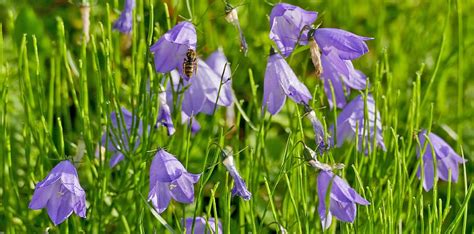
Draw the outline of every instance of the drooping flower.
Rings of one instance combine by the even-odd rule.
[[[49,216],[54,224],[57,225],[61,223],[69,217],[73,212],[84,219],[86,215],[86,207],[85,192],[80,185],[76,169],[70,161],[66,160],[57,164],[51,171],[46,178],[37,184],[31,201],[28,208],[36,210],[46,207]]]
[[[291,54],[297,43],[301,45],[306,45],[308,41],[307,33],[309,28],[305,30],[305,27],[311,25],[317,19],[318,13],[304,10],[302,8],[292,5],[284,3],[279,3],[274,6],[270,15],[270,33],[269,37],[274,41],[285,58]]]
[[[305,85],[299,81],[295,74],[283,57],[272,50],[267,64],[265,75],[264,84],[263,107],[267,107],[267,110],[273,115],[277,114],[282,108],[286,100],[286,95],[298,104],[308,104],[308,101],[312,98],[311,94]]]
[[[374,38],[363,37],[340,29],[328,28],[320,28],[315,30],[314,35],[315,44],[321,52],[321,57],[320,57],[322,69],[321,77],[324,83],[324,89],[331,108],[334,106],[331,89],[331,84],[334,90],[336,105],[337,107],[342,108],[346,103],[346,94],[352,89],[361,90],[366,88],[366,76],[361,72],[354,68],[351,60],[358,58],[369,51],[365,41],[373,39]]]
[[[364,149],[366,154],[374,149],[373,143],[375,138],[376,144],[385,151],[386,150],[385,145],[383,140],[381,119],[380,114],[375,108],[375,101],[370,93],[367,97],[367,109],[368,115],[365,117],[365,107],[364,98],[360,95],[358,96],[348,104],[344,108],[337,118],[337,128],[336,132],[337,146],[340,147],[345,140],[353,140],[357,132],[358,135],[358,142],[357,149],[360,151]],[[365,126],[364,118],[367,120],[368,126]]]
[[[196,31],[193,24],[186,21],[184,21],[179,23],[170,30],[163,35],[157,42],[150,47],[150,51],[155,54],[154,55],[155,68],[157,72],[163,73],[167,73],[175,69],[178,69],[182,75],[182,66],[185,59],[188,49],[196,50],[197,39],[196,35]]]
[[[200,174],[195,174],[189,173],[179,161],[171,154],[160,148],[156,154],[152,162],[150,169],[150,189],[148,197],[148,201],[151,201],[158,213],[161,213],[166,210],[170,202],[171,198],[182,203],[192,203],[194,200],[194,184],[200,179]]]
[[[101,145],[103,147],[107,147],[107,150],[112,153],[112,156],[109,165],[111,168],[115,166],[124,159],[124,153],[126,153],[135,150],[138,146],[140,141],[139,136],[143,133],[143,128],[141,120],[138,125],[137,136],[134,144],[130,149],[130,140],[132,136],[133,132],[132,132],[134,123],[139,120],[135,117],[133,117],[132,113],[125,108],[121,108],[121,115],[123,118],[123,122],[121,121],[120,114],[117,114],[115,111],[110,114],[111,127],[107,135],[107,133],[102,134]]]
[[[135,6],[135,0],[125,0],[124,8],[121,14],[118,19],[114,22],[113,27],[113,29],[117,30],[123,33],[128,34],[132,31],[133,19],[132,17],[133,13],[132,13]]]
[[[155,126],[156,128],[160,125],[162,125],[166,127],[168,131],[168,135],[172,135],[176,132],[175,131],[174,125],[172,121],[171,112],[170,106],[168,105],[167,98],[167,93],[164,91],[160,91],[159,95],[158,93],[159,108],[157,120]],[[163,86],[162,88],[161,86],[161,90],[164,90]]]
[[[218,106],[230,106],[233,101],[231,85],[230,80],[226,80],[211,69],[205,62],[200,59],[197,62],[198,68],[194,77],[187,82],[185,82],[185,86],[189,85],[184,94],[182,106],[182,110],[189,116],[193,116],[200,112],[205,113],[210,115],[214,113],[215,108]]]
[[[462,164],[466,162],[463,158],[458,155],[445,141],[438,136],[433,133],[428,134],[429,141],[426,142],[426,137],[427,133],[425,129],[419,133],[420,144],[423,148],[426,145],[426,150],[425,150],[422,158],[424,174],[423,181],[423,186],[426,191],[430,191],[433,186],[435,178],[433,156],[433,151],[436,161],[436,165],[437,177],[445,181],[449,181],[449,172],[451,169],[451,181],[457,182],[459,174],[458,164]],[[419,158],[423,149],[418,147],[417,150],[417,157]],[[417,177],[421,179],[421,168],[419,168],[417,173]]]
[[[205,62],[198,58],[197,63],[198,68],[195,75],[189,80],[179,78],[179,74],[176,70],[171,72],[171,84],[168,83],[167,88],[167,97],[169,106],[172,107],[173,94],[173,90],[183,94],[181,106],[182,123],[189,123],[191,118],[192,120],[191,130],[195,133],[200,129],[200,125],[194,117],[199,113],[204,113],[210,115],[212,115],[218,106],[222,106],[227,107],[232,105],[234,99],[232,92],[232,83],[230,78],[230,74],[226,75],[228,73],[219,67],[222,66],[228,68],[224,65],[227,63],[221,63],[221,60],[215,57],[220,55],[215,55],[208,60],[212,63],[216,70],[220,70],[219,75]],[[222,72],[224,72],[224,76],[222,76]],[[181,100],[178,95],[178,100]]]
[[[225,8],[225,18],[227,21],[228,22],[234,25],[237,29],[239,33],[241,50],[244,54],[246,57],[248,50],[248,46],[245,37],[241,28],[240,23],[238,17],[237,9],[227,2]]]
[[[252,195],[248,190],[245,182],[241,176],[240,175],[235,166],[233,156],[233,152],[231,148],[229,147],[225,147],[227,148],[223,150],[222,154],[223,160],[222,162],[233,179],[234,181],[234,186],[232,190],[232,196],[236,195],[241,197],[245,200],[250,200],[250,199]]]
[[[223,233],[222,223],[218,219],[217,233],[216,230],[216,223],[214,218],[210,218],[207,220],[203,217],[196,217],[195,219],[191,218],[186,218],[184,221],[184,225],[186,229],[186,234],[202,234],[215,233],[219,234]],[[194,230],[193,227],[193,220],[194,222]]]
[[[366,88],[366,77],[362,72],[355,70],[352,64],[352,60],[357,58],[368,52],[368,48],[365,42],[374,38],[364,37],[339,29],[329,28],[321,28],[315,29],[312,25],[315,21],[317,17],[317,12],[306,11],[296,6],[288,4],[283,3],[276,4],[272,11],[270,17],[270,23],[271,27],[270,38],[275,42],[282,53],[285,57],[290,55],[297,44],[303,45],[310,44],[311,57],[318,77],[320,73],[324,83],[324,89],[331,107],[333,106],[330,82],[334,90],[337,107],[342,108],[346,103],[345,95],[352,89],[360,90]]]
[[[332,222],[332,216],[334,216],[338,219],[345,222],[353,222],[356,216],[357,209],[356,204],[365,205],[369,205],[370,203],[362,197],[341,178],[330,171],[324,171],[324,170],[319,173],[318,180],[318,193],[319,199],[318,212],[320,216],[323,229],[328,229]],[[326,203],[326,197],[329,197],[329,204]],[[330,187],[329,195],[326,195]]]

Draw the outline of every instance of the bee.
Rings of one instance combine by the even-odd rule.
[[[192,49],[188,49],[187,53],[182,65],[183,73],[188,77],[186,78],[190,78],[194,75],[193,74],[197,72],[197,59],[196,52]]]

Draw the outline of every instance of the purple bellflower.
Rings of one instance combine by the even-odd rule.
[[[426,192],[427,191],[431,190],[434,184],[434,172],[433,151],[435,155],[436,163],[437,177],[445,181],[449,181],[449,172],[451,169],[451,181],[457,182],[459,174],[458,168],[458,164],[463,164],[467,161],[461,157],[442,139],[438,136],[432,133],[428,135],[430,141],[426,142],[426,130],[424,130],[419,133],[420,144],[422,148],[426,143],[427,146],[422,158],[424,174],[423,182],[423,186]],[[419,168],[417,173],[417,177],[421,179],[421,168]],[[421,151],[421,149],[417,147],[417,155],[419,159]]]
[[[315,29],[314,38],[321,52],[321,60],[322,72],[321,77],[324,83],[324,89],[330,106],[333,107],[333,101],[331,89],[331,84],[334,90],[336,105],[337,107],[342,108],[346,103],[345,93],[350,91],[350,89],[362,90],[366,88],[366,76],[361,72],[355,69],[351,60],[358,58],[369,51],[365,41],[373,39],[374,38],[363,37],[340,29],[328,28]]]
[[[164,91],[160,91],[159,95],[158,93],[159,108],[157,120],[155,127],[162,125],[166,127],[168,131],[168,135],[173,135],[175,132],[174,123],[173,125],[172,119],[170,106],[168,105],[167,98],[167,93]],[[161,86],[161,90],[164,90],[163,86],[162,88]]]
[[[252,195],[248,190],[245,182],[236,169],[233,157],[233,152],[231,148],[226,146],[226,150],[225,148],[222,153],[223,161],[222,161],[227,170],[233,179],[234,181],[234,186],[232,190],[232,196],[233,196],[237,195],[241,197],[245,200],[250,200]]]
[[[219,234],[223,233],[222,223],[218,220],[217,229],[218,227],[217,233],[215,229],[216,227],[216,223],[214,218],[210,218],[207,220],[203,217],[196,217],[194,220],[194,230],[192,229],[193,223],[193,218],[186,218],[186,220],[184,220],[184,225],[186,229],[186,234],[206,234],[210,233],[215,234],[215,233]]]
[[[46,207],[49,216],[54,224],[57,225],[61,223],[69,217],[74,212],[79,216],[85,218],[86,214],[86,207],[85,192],[80,185],[76,169],[70,161],[66,160],[57,164],[51,171],[46,178],[37,184],[31,201],[29,204],[29,208],[35,210]]]
[[[308,104],[308,101],[312,98],[311,94],[305,85],[299,81],[296,75],[286,61],[280,54],[276,53],[275,54],[272,48],[267,64],[265,75],[264,84],[263,107],[267,107],[267,110],[273,115],[277,114],[282,108],[286,100],[286,95],[295,102],[299,104]]]
[[[197,39],[196,35],[196,31],[193,24],[186,21],[184,21],[179,23],[170,30],[163,35],[157,42],[150,47],[150,51],[155,54],[154,55],[155,68],[157,72],[163,73],[167,73],[177,68],[181,75],[182,73],[182,66],[185,59],[188,49],[196,50]]]
[[[341,178],[330,171],[326,171],[322,170],[319,174],[317,181],[318,185],[318,190],[319,200],[318,211],[320,216],[323,229],[329,228],[332,222],[332,217],[334,216],[338,219],[345,222],[353,222],[356,216],[357,209],[356,204],[365,205],[369,205],[370,203],[362,197]],[[326,197],[329,197],[329,204],[326,203]],[[329,195],[326,194],[330,188]]]
[[[360,95],[346,105],[337,118],[337,128],[336,132],[337,146],[340,147],[345,140],[354,140],[355,134],[358,133],[358,144],[357,148],[360,152],[365,145],[366,149],[366,154],[374,148],[373,145],[374,136],[378,146],[385,151],[386,149],[383,139],[380,113],[375,108],[375,102],[371,94],[367,96],[367,106],[368,114],[367,119],[368,125],[366,128],[364,121],[365,112],[364,107],[365,107],[364,98]]]
[[[270,38],[275,42],[282,54],[286,57],[290,55],[297,44],[305,45],[309,42],[312,59],[316,69],[316,74],[321,74],[324,84],[325,92],[331,107],[333,106],[330,82],[331,82],[336,96],[336,106],[341,108],[346,104],[345,93],[353,89],[360,90],[366,88],[366,76],[361,72],[354,69],[351,60],[358,58],[369,51],[365,41],[373,38],[359,36],[349,32],[340,29],[328,28],[321,28],[315,29],[311,26],[315,21],[317,17],[317,12],[307,11],[295,6],[289,4],[281,3],[275,5],[270,15],[270,28],[271,26]]]
[[[299,7],[284,3],[279,3],[274,6],[270,15],[270,33],[269,37],[274,41],[281,52],[283,56],[287,57],[291,54],[297,43],[302,45],[306,45],[308,41],[307,33],[309,29],[305,29],[305,26],[310,25],[317,19],[318,14],[317,12],[307,11]]]
[[[185,88],[186,88],[183,93],[182,112],[182,122],[192,122],[191,130],[194,133],[200,129],[200,125],[194,117],[199,113],[204,113],[209,115],[213,114],[217,106],[230,107],[233,103],[233,98],[232,85],[230,75],[226,71],[222,77],[223,67],[229,68],[225,66],[226,62],[222,63],[215,57],[221,55],[217,55],[210,58],[209,60],[216,70],[220,70],[219,74],[205,62],[198,58],[197,63],[198,69],[192,78],[188,80],[183,79],[181,83],[178,75],[179,73],[175,71],[171,71],[171,79],[172,85],[168,84],[167,87],[167,95],[168,103],[171,108],[173,99],[172,90],[180,92]]]
[[[111,124],[113,129],[109,129],[108,135],[107,137],[107,133],[102,134],[101,145],[105,146],[108,139],[107,150],[112,153],[112,156],[109,165],[111,168],[116,166],[118,163],[124,159],[124,153],[135,149],[139,144],[139,138],[138,136],[142,134],[143,130],[142,122],[140,121],[138,128],[137,134],[136,141],[132,149],[129,148],[129,144],[132,133],[133,125],[133,116],[131,112],[124,108],[121,108],[121,113],[123,117],[124,126],[116,112],[111,112],[110,116]],[[139,121],[136,118],[135,121]]]
[[[150,169],[150,189],[148,197],[148,201],[151,201],[158,213],[161,213],[166,210],[172,198],[177,201],[183,203],[192,203],[194,200],[194,184],[200,179],[200,174],[196,174],[188,173],[182,164],[171,154],[162,149],[160,149],[156,154],[152,162]]]
[[[122,12],[118,19],[114,22],[113,27],[113,29],[117,30],[123,33],[128,34],[132,31],[133,20],[132,15],[133,8],[135,7],[135,0],[125,0],[124,10]]]

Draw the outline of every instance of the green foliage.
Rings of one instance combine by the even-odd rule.
[[[111,30],[111,23],[119,16],[122,1],[90,1],[91,11],[90,41],[86,43],[83,37],[79,3],[75,1],[0,1],[0,176],[0,232],[12,233],[39,232],[109,232],[156,233],[184,231],[180,219],[195,216],[217,217],[222,221],[225,233],[261,233],[280,232],[283,227],[290,233],[319,233],[322,229],[317,211],[318,199],[316,185],[316,172],[305,163],[301,141],[314,148],[314,134],[309,123],[302,118],[303,108],[289,101],[280,114],[272,117],[261,115],[261,98],[268,51],[272,43],[269,37],[269,15],[273,3],[266,1],[230,2],[238,7],[240,21],[249,46],[247,58],[239,51],[238,33],[233,26],[224,20],[224,1],[167,1],[137,0],[134,16],[133,32],[130,37]],[[386,151],[376,150],[367,156],[357,151],[352,141],[323,155],[321,162],[343,162],[347,167],[339,174],[372,204],[366,207],[359,206],[355,224],[334,221],[329,233],[385,233],[400,232],[415,233],[468,232],[474,228],[473,205],[469,202],[472,193],[474,134],[474,90],[472,58],[474,54],[473,2],[464,0],[450,1],[407,0],[403,1],[316,1],[289,1],[289,3],[318,12],[322,26],[342,28],[360,35],[375,37],[369,44],[370,52],[355,62],[356,67],[369,76],[371,86],[367,91],[372,92],[381,113]],[[221,46],[231,63],[233,86],[237,100],[235,130],[225,124],[225,109],[219,109],[214,116],[198,116],[203,130],[193,136],[175,111],[173,119],[178,131],[170,138],[162,128],[146,130],[138,150],[125,155],[125,160],[113,169],[108,167],[109,154],[96,157],[96,149],[102,134],[110,126],[109,113],[123,106],[139,116],[145,125],[155,125],[158,104],[156,97],[160,83],[169,78],[155,72],[149,46],[178,21],[189,18],[196,25],[198,37],[198,55],[205,57]],[[57,162],[66,159],[74,159],[87,200],[87,219],[82,219],[74,215],[61,225],[54,227],[45,210],[27,209],[36,183],[42,180]],[[193,204],[185,205],[174,202],[159,216],[147,202],[149,169],[155,150],[162,146],[179,158],[191,173],[204,173],[195,188],[196,199]],[[441,136],[469,161],[461,170],[458,183],[438,182],[432,191],[425,192],[415,174],[419,164],[416,157],[417,133],[423,127]],[[313,107],[321,107],[316,114],[329,126],[334,123],[337,112],[329,109],[320,80],[315,79],[308,49],[301,46],[288,61],[295,72],[314,94]],[[236,151],[236,164],[254,197],[249,201],[230,197],[231,181],[219,158],[220,149],[228,144]],[[78,161],[78,146],[84,142],[86,154]],[[359,91],[353,91],[351,97],[358,95]]]

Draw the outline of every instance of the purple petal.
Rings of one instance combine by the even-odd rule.
[[[374,38],[363,37],[340,29],[330,28],[321,28],[316,30],[314,36],[316,41],[321,49],[322,49],[323,53],[328,54],[330,51],[335,50],[340,58],[344,60],[352,60],[357,58],[368,52],[368,48],[365,42]]]
[[[185,171],[186,171],[183,165],[171,154],[160,148],[156,154],[152,162],[150,169],[150,187],[152,187],[157,181],[162,183],[167,182],[171,182],[182,176]]]
[[[36,187],[31,201],[29,204],[29,208],[35,210],[44,208],[47,204],[49,199],[54,195],[59,188],[60,184],[60,182],[56,181],[58,182],[42,187],[38,187],[38,184]]]
[[[271,28],[269,37],[275,42],[282,54],[286,57],[292,52],[299,38],[299,44],[304,45],[307,43],[307,30],[303,30],[304,26],[308,25],[309,26],[316,20],[318,13],[304,10],[299,7],[284,3],[281,3],[274,6],[270,15],[270,28]]]
[[[177,201],[183,203],[192,203],[194,200],[194,183],[197,182],[196,177],[194,176],[189,176],[188,174],[184,174],[184,175],[173,181],[169,185],[172,198]]]
[[[158,94],[159,103],[160,103],[158,116],[157,119],[156,126],[161,125],[165,126],[166,127],[168,131],[168,135],[173,135],[175,132],[174,123],[173,125],[171,114],[170,106],[168,105],[166,92],[162,92]]]
[[[155,61],[155,68],[157,72],[166,73],[176,68],[180,69],[185,58],[187,50],[191,49],[195,50],[197,41],[196,32],[194,27],[192,23],[185,21],[178,24],[162,36],[155,44],[151,46],[150,51],[154,53]]]
[[[169,183],[165,183],[157,182],[152,186],[150,183],[151,188],[148,197],[148,201],[151,201],[158,213],[161,213],[165,211],[169,205],[171,198],[169,190]]]
[[[341,108],[345,106],[346,102],[344,88],[341,78],[349,75],[349,71],[345,62],[339,58],[335,52],[331,52],[326,55],[323,54],[321,57],[321,62],[323,69],[323,73],[320,75],[324,82],[324,88],[330,107],[333,108],[332,98],[332,94],[330,86],[330,82],[332,84],[336,98],[335,97],[337,107]]]
[[[57,225],[61,223],[71,215],[73,211],[73,207],[71,203],[71,193],[67,191],[67,189],[62,186],[61,187],[48,201],[47,206],[47,208],[48,214],[51,219],[55,225]]]
[[[124,159],[124,155],[121,152],[117,151],[117,152],[113,154],[111,158],[109,163],[109,167],[111,168],[115,167],[118,163]]]
[[[307,104],[312,97],[310,92],[304,84],[300,82],[293,71],[289,66],[283,57],[278,54],[272,54],[268,61],[265,75],[264,88],[264,101],[263,99],[264,106],[267,105],[270,113],[274,114],[278,113],[284,103],[285,98],[280,96],[282,91],[285,94],[298,104]],[[277,88],[275,83],[278,83],[280,90]]]
[[[211,54],[206,61],[206,63],[220,78],[223,74],[223,81],[227,80],[231,78],[231,69],[227,59],[224,53],[219,49]]]
[[[135,7],[135,1],[133,0],[126,0],[125,3],[124,9],[121,14],[119,18],[115,21],[113,25],[113,29],[117,30],[123,33],[130,33],[132,29],[133,20],[132,15],[133,8]]]
[[[263,106],[264,107],[266,106],[268,111],[273,115],[277,114],[282,108],[286,100],[286,96],[284,92],[279,83],[278,75],[274,71],[270,70],[271,68],[267,64],[267,69],[265,75],[264,83]]]
[[[193,222],[193,218],[188,218],[184,221],[184,225],[186,229],[186,234],[196,233],[197,234],[209,233],[209,227],[211,232],[211,233],[219,233],[217,234],[223,233],[222,225],[220,221],[218,221],[218,228],[217,232],[216,232],[215,227],[215,219],[213,218],[209,218],[206,225],[206,219],[202,217],[196,217],[194,223],[194,231],[192,228]]]

